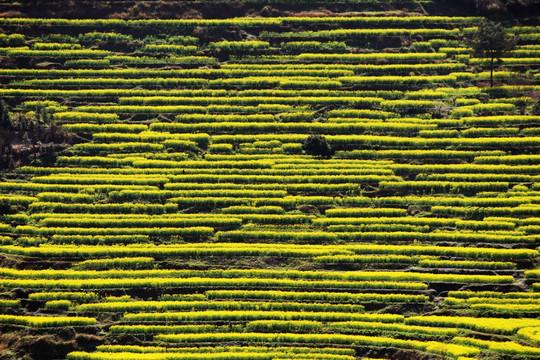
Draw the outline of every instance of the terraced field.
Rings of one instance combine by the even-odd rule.
[[[495,87],[489,87],[488,59],[474,58],[465,40],[475,31],[482,17],[418,15],[415,3],[408,11],[356,13],[310,16],[230,17],[211,19],[85,19],[0,17],[0,95],[4,101],[2,123],[5,168],[0,186],[0,358],[95,360],[129,359],[340,360],[368,359],[540,359],[540,270],[538,264],[540,233],[540,72],[540,26],[533,20],[505,28],[517,41],[517,48],[506,55],[494,73]],[[304,141],[313,134],[322,134],[334,152],[322,157],[308,154]],[[362,11],[364,4],[352,0],[354,9]]]

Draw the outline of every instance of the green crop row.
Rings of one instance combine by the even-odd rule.
[[[325,312],[364,313],[364,309],[363,305],[312,303],[288,302],[276,302],[234,301],[133,301],[125,302],[110,302],[86,304],[79,305],[75,307],[75,311],[86,312],[121,312],[136,311],[147,312],[154,311],[158,312],[179,311],[208,311],[212,310],[219,311],[252,311],[256,310],[261,311],[266,311]]]
[[[117,219],[105,218],[97,219],[76,217],[64,218],[66,217],[56,218],[52,216],[39,221],[38,225],[45,227],[53,227],[68,228],[72,227],[87,228],[99,228],[103,227],[114,228],[149,228],[153,227],[158,228],[166,228],[207,227],[211,227],[224,230],[239,228],[242,224],[242,220],[238,218],[209,216],[210,217],[203,217],[185,218],[177,217],[173,218],[169,217],[163,218],[153,216],[146,218],[132,218],[128,217],[123,219]]]
[[[540,323],[540,319],[524,318],[508,318],[503,321],[499,318],[466,317],[460,316],[439,316],[431,315],[429,316],[415,316],[405,319],[406,324],[427,326],[446,327],[461,328],[490,333],[501,334],[513,334],[519,329],[523,327],[534,326],[538,326]]]
[[[403,134],[414,134],[421,130],[437,128],[436,124],[412,124],[397,122],[367,122],[351,121],[353,122],[335,123],[337,122],[325,123],[273,123],[251,122],[233,122],[211,123],[186,124],[176,123],[153,123],[150,127],[150,131],[159,131],[175,133],[189,133],[198,131],[212,133],[240,133],[245,134],[256,133],[312,133],[335,134],[342,134],[372,132],[379,132]]]
[[[428,300],[428,296],[422,295],[396,294],[384,294],[360,293],[356,294],[343,292],[296,292],[274,291],[270,290],[266,291],[227,290],[226,290],[210,290],[205,292],[205,296],[211,300],[225,300],[223,299],[248,300],[297,301],[303,301],[316,302],[323,301],[344,303],[359,303],[368,302],[383,303],[404,302],[409,303],[424,302]]]
[[[329,246],[313,245],[267,244],[256,243],[252,244],[238,243],[208,243],[204,244],[190,244],[152,245],[148,244],[119,246],[94,246],[86,245],[72,246],[44,245],[37,247],[26,247],[6,245],[0,247],[0,253],[40,257],[122,257],[151,256],[155,257],[172,256],[205,256],[209,255],[250,256],[267,256],[310,257],[337,254],[347,255],[384,254],[417,256],[422,255],[459,257],[467,259],[482,259],[498,261],[511,261],[523,259],[534,259],[538,257],[538,251],[529,249],[500,249],[481,247],[477,248],[453,246],[411,245],[337,245],[333,244]],[[53,239],[58,239],[67,235],[53,235]],[[86,235],[90,239],[94,239],[91,235]]]
[[[284,271],[274,270],[243,270],[239,269],[223,270],[157,270],[153,269],[143,270],[122,270],[118,269],[99,272],[88,270],[77,271],[73,270],[63,270],[23,271],[1,268],[0,273],[5,277],[14,278],[18,280],[23,279],[95,279],[101,278],[107,280],[130,278],[134,280],[146,280],[152,278],[163,278],[170,277],[172,282],[181,278],[193,280],[203,278],[215,278],[219,280],[227,280],[225,278],[253,278],[254,280],[271,279],[333,280],[338,281],[361,282],[398,282],[402,281],[425,282],[487,283],[512,283],[514,279],[512,276],[485,275],[439,274],[391,271],[355,271],[336,273],[321,271],[300,271],[288,270]]]
[[[155,336],[155,340],[163,342],[182,343],[221,343],[225,342],[272,343],[301,343],[324,344],[336,344],[378,346],[383,348],[392,347],[410,349],[414,349],[437,354],[442,354],[456,358],[459,356],[476,355],[481,351],[476,348],[462,345],[448,344],[436,342],[425,342],[414,340],[405,340],[382,337],[373,337],[357,335],[329,334],[315,334],[267,333],[207,333],[205,334],[175,334],[159,335]]]
[[[168,236],[175,235],[189,237],[208,237],[214,235],[214,229],[210,227],[187,227],[183,228],[173,227],[163,227],[157,228],[151,227],[123,228],[92,228],[70,227],[47,227],[23,226],[22,225],[16,227],[15,231],[20,234],[49,235],[139,235],[162,236]]]
[[[56,317],[40,316],[28,316],[6,315],[0,315],[0,324],[8,324],[28,326],[35,327],[54,327],[77,326],[93,325],[97,323],[96,319],[92,318],[84,317],[74,317],[60,316]]]
[[[193,278],[176,279],[172,278],[138,278],[134,279],[88,279],[52,280],[6,279],[0,280],[0,288],[20,288],[57,290],[70,289],[109,289],[138,288],[191,288],[250,289],[266,288],[293,289],[297,288],[304,289],[393,289],[426,290],[428,286],[422,283],[401,282],[361,281],[356,282],[325,280],[315,281],[280,279],[264,279],[242,278],[231,279]]]
[[[30,211],[46,211],[54,213],[95,213],[99,214],[106,213],[130,213],[134,214],[141,213],[155,214],[172,213],[178,211],[178,205],[169,203],[164,205],[158,204],[125,203],[92,204],[80,203],[69,204],[62,202],[50,202],[34,201],[29,206]]]

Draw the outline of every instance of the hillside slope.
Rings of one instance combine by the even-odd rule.
[[[58,2],[2,2],[0,32],[0,159],[3,169],[0,184],[0,359],[306,359],[348,360],[359,359],[536,359],[540,353],[540,270],[538,266],[540,231],[540,122],[539,93],[540,28],[531,6],[497,12],[517,46],[496,63],[494,87],[490,86],[489,59],[475,58],[467,43],[488,10],[465,3],[449,8],[445,2],[348,2],[170,2],[160,1]]]

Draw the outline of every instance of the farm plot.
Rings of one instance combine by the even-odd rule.
[[[0,324],[6,345],[17,335],[55,339],[53,358],[76,360],[143,359],[325,359],[329,360],[431,358],[464,360],[488,358],[533,359],[540,355],[540,271],[538,265],[540,238],[540,201],[539,26],[527,25],[505,28],[518,46],[505,54],[494,74],[495,86],[491,87],[486,59],[476,58],[466,40],[477,28],[482,18],[380,12],[365,15],[241,17],[214,19],[102,19],[0,17],[0,71],[4,145],[26,156],[8,160],[0,185]]]

